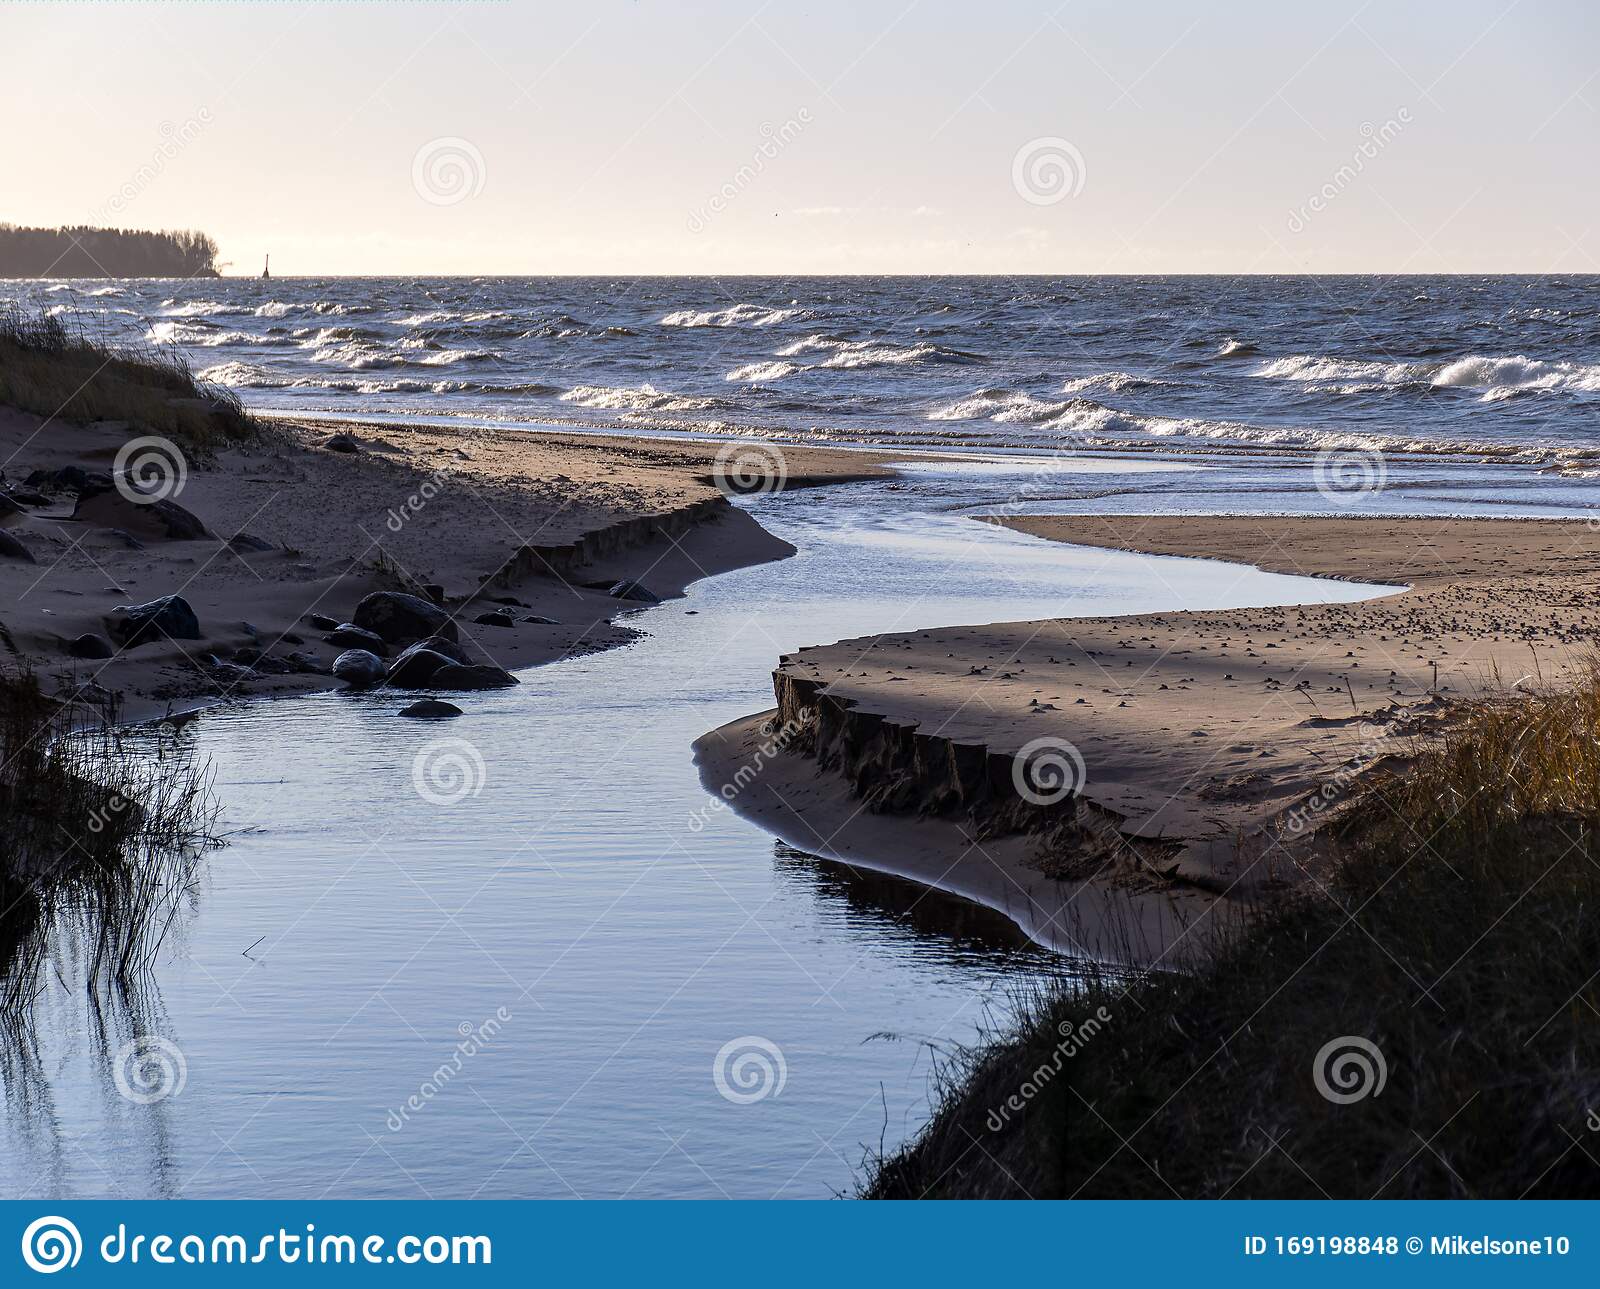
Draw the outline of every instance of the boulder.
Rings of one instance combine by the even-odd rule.
[[[180,595],[169,595],[138,606],[119,606],[105,620],[110,636],[126,648],[158,639],[164,636],[172,640],[192,640],[201,638],[198,620],[192,608]]]
[[[371,688],[384,680],[385,669],[383,661],[375,654],[365,649],[353,648],[338,654],[332,665],[332,674],[352,688]]]
[[[538,615],[527,615],[521,621],[526,624],[545,625],[560,625],[558,620],[544,616]]]
[[[390,685],[400,688],[422,688],[431,686],[434,677],[442,668],[461,665],[447,656],[419,646],[414,646],[404,651],[389,668],[387,681]]]
[[[17,537],[0,527],[0,557],[12,559],[30,563],[36,562],[33,556],[26,546]]]
[[[652,604],[660,602],[660,598],[636,581],[623,580],[609,586],[606,593],[614,598]]]
[[[54,470],[34,470],[25,480],[27,487],[59,492],[70,492],[80,495],[111,490],[114,482],[108,472],[88,470],[78,465],[70,465]]]
[[[74,520],[133,533],[146,538],[172,540],[194,540],[211,535],[200,519],[188,510],[169,500],[132,500],[117,489],[89,494],[81,494],[72,516]]]
[[[70,642],[67,647],[68,654],[74,658],[87,659],[105,659],[113,656],[114,650],[110,642],[96,633],[84,633]]]
[[[466,652],[459,643],[436,636],[431,636],[418,641],[411,647],[430,650],[443,655],[453,662],[464,663],[468,660]]]
[[[387,656],[388,646],[381,636],[373,632],[349,623],[337,625],[324,639],[325,643],[337,645],[347,649],[365,649],[381,657]]]
[[[414,718],[446,718],[461,715],[463,710],[449,702],[435,699],[424,699],[413,703],[400,711],[398,715]]]
[[[301,651],[295,651],[288,654],[286,661],[293,666],[297,672],[315,674],[329,674],[329,669],[318,655]]]
[[[494,626],[508,628],[516,626],[516,620],[509,610],[503,609],[479,614],[474,620],[475,625]]]
[[[338,628],[341,624],[333,618],[323,614],[315,613],[306,614],[306,622],[315,629],[323,631],[332,631]]]
[[[473,690],[492,689],[513,686],[519,683],[515,676],[498,667],[490,665],[473,665],[450,663],[434,672],[428,683],[427,688],[445,690]]]
[[[355,626],[374,632],[391,644],[399,645],[436,635],[452,641],[458,638],[457,629],[444,610],[421,598],[400,592],[382,591],[369,594],[359,602],[352,620]]]

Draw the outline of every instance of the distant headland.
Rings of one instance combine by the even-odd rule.
[[[210,236],[198,231],[147,231],[88,227],[32,228],[0,223],[0,278],[218,277],[218,246]]]

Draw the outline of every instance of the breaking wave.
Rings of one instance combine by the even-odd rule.
[[[720,310],[706,311],[683,309],[670,312],[660,319],[660,326],[695,328],[710,327],[770,327],[795,318],[806,316],[805,311],[795,307],[779,308],[743,303],[738,303]]]

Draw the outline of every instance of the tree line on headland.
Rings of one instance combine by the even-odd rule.
[[[198,231],[148,231],[86,227],[32,228],[0,223],[0,277],[98,278],[107,277],[217,277],[218,246],[210,236]]]

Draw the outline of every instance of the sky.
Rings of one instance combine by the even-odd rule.
[[[0,0],[0,221],[204,229],[217,239],[230,272],[256,273],[269,251],[277,274],[1600,272],[1600,7],[1563,0],[1230,4],[858,0],[736,4],[682,0],[377,0],[366,2]]]

